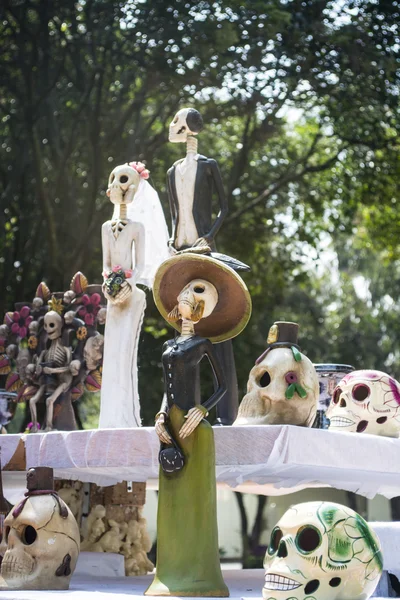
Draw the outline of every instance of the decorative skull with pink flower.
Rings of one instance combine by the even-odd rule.
[[[340,381],[334,391],[332,399],[326,415],[330,422],[329,430],[363,433],[367,433],[389,437],[400,437],[400,384],[392,377],[381,371],[369,370],[352,371]]]

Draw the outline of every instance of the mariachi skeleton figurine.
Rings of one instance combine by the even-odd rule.
[[[169,127],[169,141],[173,143],[186,143],[186,157],[176,162],[167,172],[167,186],[172,222],[172,236],[168,243],[172,254],[182,251],[205,253],[215,250],[215,238],[228,212],[228,206],[218,165],[215,160],[197,153],[198,143],[196,136],[203,129],[203,121],[199,112],[191,108],[184,108],[177,112]],[[236,417],[238,406],[238,390],[234,355],[231,340],[218,346],[217,351],[224,373],[227,384],[227,393],[217,407],[217,422],[224,425],[231,425]],[[219,213],[214,221],[212,213],[212,201],[214,189],[217,194],[219,202]]]
[[[153,291],[156,304],[163,317],[180,332],[178,337],[165,343],[162,358],[166,391],[163,403],[156,419],[156,430],[161,442],[157,533],[157,562],[154,580],[145,593],[150,596],[190,596],[225,597],[229,594],[221,573],[219,558],[216,507],[215,452],[212,427],[203,419],[222,397],[226,390],[223,373],[212,341],[219,342],[239,334],[250,318],[251,300],[245,284],[234,271],[217,260],[196,254],[177,255],[164,262],[157,273]],[[213,370],[216,391],[201,403],[197,403],[193,391],[193,380],[199,363],[206,356]]]
[[[379,581],[382,572],[383,560],[378,537],[361,516],[350,508],[330,502],[308,502],[293,506],[285,513],[272,531],[264,563],[265,571],[265,581],[262,593],[264,600],[368,600],[372,595]]]
[[[395,379],[383,372],[372,370],[359,370],[347,374],[338,384],[334,391],[330,405],[326,414],[330,422],[329,429],[334,431],[364,433],[397,438],[400,434],[400,384]]]
[[[41,590],[67,590],[78,558],[80,547],[80,533],[76,521],[68,507],[53,489],[53,469],[46,467],[38,467],[27,472],[27,491],[23,500],[13,508],[5,520],[5,535],[2,543],[6,546],[0,572],[0,589]]]
[[[145,293],[136,284],[151,286],[156,269],[167,256],[167,229],[157,194],[146,180],[150,174],[142,163],[131,163],[116,167],[110,174],[107,193],[115,208],[112,220],[104,223],[102,229],[104,293],[108,300],[108,307],[105,334],[100,416],[99,428],[130,427],[140,426],[140,407],[138,393],[137,360],[138,344],[146,302]]]
[[[288,424],[306,426],[312,426],[316,414],[319,392],[318,378],[312,362],[301,352],[298,343],[298,324],[289,322],[276,322],[270,329],[267,341],[268,346],[266,350],[257,360],[250,373],[246,393],[239,407],[239,413],[234,425]]]

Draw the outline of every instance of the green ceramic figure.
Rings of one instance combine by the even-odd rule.
[[[230,594],[222,577],[219,556],[216,504],[215,450],[212,427],[204,418],[226,392],[226,382],[212,342],[228,340],[238,334],[246,326],[251,310],[251,301],[247,288],[238,274],[229,267],[212,258],[194,254],[174,256],[163,263],[156,275],[153,291],[156,303],[161,313],[180,333],[178,337],[165,343],[162,357],[166,393],[160,410],[156,417],[156,430],[161,442],[157,534],[157,561],[155,578],[144,594],[154,596],[183,596],[226,597]],[[193,394],[193,382],[198,365],[206,356],[214,374],[215,390],[209,399],[201,401]]]

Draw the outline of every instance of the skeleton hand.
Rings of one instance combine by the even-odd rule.
[[[165,414],[161,413],[158,417],[155,423],[155,430],[161,442],[168,444],[172,442],[171,438],[165,427]]]
[[[181,439],[188,437],[195,429],[207,414],[206,410],[202,406],[197,406],[190,409],[185,417],[186,421],[179,431],[179,435]]]
[[[36,366],[35,374],[38,378],[41,375],[43,370],[41,365],[40,364]]]
[[[174,245],[174,241],[173,239],[169,239],[168,243],[168,247],[169,253],[171,256],[176,255],[178,253],[176,249],[174,248],[173,243]]]
[[[182,251],[182,253],[202,253],[200,254],[212,252],[211,251],[211,247],[209,245],[209,243],[206,238],[201,237],[197,239],[195,243],[190,247]]]
[[[78,375],[81,365],[81,364],[79,360],[72,360],[69,367],[70,369],[71,374],[74,376]]]

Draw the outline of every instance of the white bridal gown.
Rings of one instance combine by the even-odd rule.
[[[131,204],[128,204],[128,223],[115,239],[111,226],[111,221],[104,223],[102,229],[103,255],[103,270],[110,270],[115,266],[121,266],[124,270],[133,269],[133,277],[126,280],[130,283],[133,292],[123,305],[108,303],[105,331],[103,367],[99,428],[114,428],[137,427],[141,425],[138,380],[137,360],[139,339],[146,305],[146,294],[134,284],[139,283],[152,288],[155,273],[158,267],[168,256],[168,231],[157,192],[146,181],[141,180],[138,190]]]

